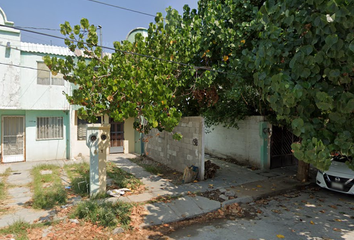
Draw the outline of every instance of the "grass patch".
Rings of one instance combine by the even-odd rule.
[[[130,203],[118,202],[114,203],[110,202],[104,202],[100,203],[96,201],[85,201],[78,204],[73,213],[71,217],[76,217],[80,219],[84,219],[85,221],[89,221],[93,223],[101,226],[113,228],[120,224],[123,228],[128,228],[130,221],[130,215],[133,205],[129,204]]]
[[[78,194],[83,197],[89,196],[90,171],[90,167],[88,163],[79,163],[77,164],[65,165],[64,168],[71,182],[71,188],[74,192],[74,193]],[[107,166],[106,170],[107,176],[112,179],[113,187],[116,188],[129,188],[134,191],[139,189],[143,184],[140,180],[133,175],[124,171],[119,168],[113,163],[107,161]],[[98,195],[94,199],[108,197],[104,193],[103,195]]]
[[[31,224],[28,223],[21,220],[19,220],[17,221],[5,228],[1,229],[0,230],[0,234],[5,235],[11,234],[14,235],[15,239],[18,240],[27,240],[27,229],[29,229],[31,228]]]
[[[5,184],[2,180],[0,183],[0,200],[3,200],[4,199],[6,195],[6,191]]]
[[[41,228],[46,226],[50,226],[54,224],[56,224],[56,222],[37,223],[33,224],[28,223],[22,220],[19,220],[17,221],[5,228],[0,229],[0,238],[2,234],[3,235],[9,235],[9,234],[13,235],[13,238],[17,240],[27,240],[29,239],[27,235],[28,231],[29,230],[37,228]]]
[[[7,178],[10,174],[11,173],[11,169],[9,168],[7,168],[5,172],[0,175],[3,178],[1,179],[0,180],[0,200],[1,200],[5,199],[6,195],[7,195],[6,190],[8,186],[6,183],[7,179]]]
[[[74,192],[74,193],[78,194],[83,197],[88,196],[89,194],[89,185],[90,181],[89,170],[89,164],[85,162],[83,163],[78,163],[69,165],[65,165],[64,168],[71,182],[71,188]]]
[[[114,184],[115,185],[119,188],[128,188],[132,190],[138,190],[140,186],[144,185],[143,184],[140,180],[133,175],[124,171],[116,166],[115,164],[111,162],[107,162],[107,176],[111,178]]]
[[[34,167],[32,170],[32,174],[34,178],[33,185],[34,190],[33,203],[33,207],[39,209],[46,209],[51,208],[57,205],[62,205],[66,203],[67,198],[67,194],[62,184],[60,176],[60,167],[55,165],[50,165],[44,164]],[[42,174],[41,171],[50,171],[53,173],[46,174]]]

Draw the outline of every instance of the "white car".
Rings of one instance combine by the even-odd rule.
[[[340,155],[332,158],[332,162],[329,170],[324,172],[320,171],[317,172],[316,180],[316,184],[323,188],[331,190],[348,194],[354,194],[354,171],[348,168],[348,167],[345,163],[347,160],[352,161],[351,157]]]

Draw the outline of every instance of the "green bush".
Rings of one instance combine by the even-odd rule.
[[[127,227],[130,222],[130,214],[132,206],[131,204],[122,202],[118,202],[114,203],[110,202],[105,202],[99,203],[96,201],[84,201],[77,205],[73,214],[73,216],[86,221],[90,221],[95,224],[106,227],[114,227],[118,225],[122,225],[123,227]]]

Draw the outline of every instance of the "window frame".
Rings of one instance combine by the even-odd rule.
[[[89,124],[93,124],[87,121],[88,120],[80,119],[77,115],[76,117],[77,132],[76,136],[77,134],[77,141],[86,141],[87,135],[86,136],[87,125]],[[81,136],[79,136],[79,132],[80,133],[83,131],[79,131],[79,125],[83,125],[85,126],[84,128],[84,132],[85,134]],[[100,115],[99,117],[98,115],[97,120],[95,123],[102,123],[102,119]],[[79,123],[80,122],[82,123]]]
[[[49,116],[51,117],[43,116],[39,116],[41,117],[37,117],[36,132],[36,139],[37,141],[54,140],[60,140],[64,139],[64,118],[59,116]],[[39,136],[41,131],[39,126],[43,121],[45,122],[44,118],[48,121],[43,124],[48,126],[44,126],[46,133],[42,134],[44,136]],[[55,134],[55,131],[59,132],[59,134]],[[54,129],[55,124],[57,129]],[[52,129],[50,130],[49,131],[50,126]],[[48,136],[52,135],[51,136],[51,137]]]
[[[37,61],[37,85],[48,86],[61,86],[61,87],[65,86],[65,82],[62,74],[60,73],[59,73],[56,75],[61,77],[55,77],[50,70],[45,64],[45,63],[41,61]],[[45,84],[41,83],[38,82],[39,78],[39,71],[48,71],[49,73],[49,84]],[[62,84],[53,84],[53,80],[56,79],[61,79]],[[40,64],[43,64],[41,67]]]

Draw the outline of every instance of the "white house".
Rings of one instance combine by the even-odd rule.
[[[13,29],[14,23],[7,20],[4,12],[0,7],[0,26],[0,41],[0,147],[0,158],[2,163],[59,159],[70,159],[78,155],[88,155],[89,151],[86,145],[86,130],[87,122],[78,118],[76,106],[70,106],[63,92],[68,93],[72,91],[73,85],[63,79],[60,74],[53,76],[42,60],[44,55],[63,57],[74,54],[64,47],[22,42],[20,30]],[[133,128],[133,119],[129,119],[124,123],[117,123],[110,119],[111,127],[111,153],[126,152],[134,152],[136,134]]]

